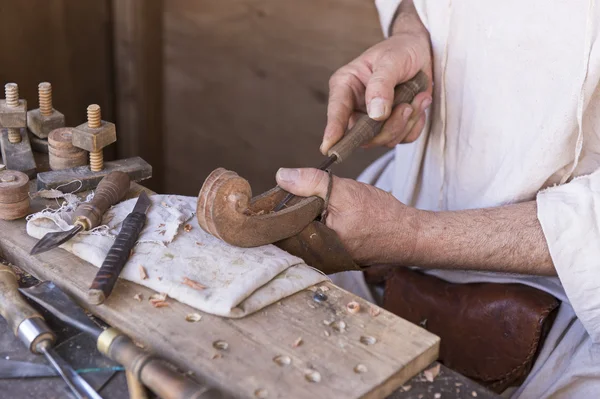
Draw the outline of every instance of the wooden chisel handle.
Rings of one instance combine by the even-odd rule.
[[[0,314],[8,323],[15,336],[19,337],[28,347],[31,352],[37,353],[37,344],[42,341],[47,340],[53,343],[56,337],[46,325],[42,316],[25,301],[18,290],[18,282],[17,277],[12,268],[0,260]],[[24,327],[27,327],[25,332]]]
[[[135,345],[131,339],[114,328],[109,328],[99,336],[97,345],[100,352],[123,366],[159,397],[163,399],[222,399],[228,397],[222,392],[207,386],[202,386],[174,370],[171,366]]]
[[[84,203],[79,206],[74,213],[73,218],[73,224],[82,224],[85,230],[94,228],[100,225],[104,213],[112,206],[116,204],[124,198],[128,191],[130,186],[130,178],[125,172],[115,171],[104,177],[98,185],[93,198],[89,203]]]
[[[146,222],[146,214],[138,212],[132,212],[123,221],[121,230],[95,277],[88,291],[88,300],[91,304],[98,305],[102,303],[110,295],[118,278],[130,255],[131,250],[134,246]]]
[[[367,115],[363,115],[357,121],[353,127],[347,132],[343,138],[328,151],[328,157],[333,155],[337,157],[336,163],[339,163],[346,159],[354,150],[374,138],[380,131],[385,121],[376,121],[372,119]],[[421,70],[410,80],[395,87],[394,107],[402,103],[411,103],[416,95],[424,91],[428,88],[428,78]]]

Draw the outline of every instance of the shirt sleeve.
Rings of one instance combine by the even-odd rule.
[[[381,27],[382,27],[383,33],[386,38],[389,37],[390,30],[392,22],[394,18],[396,12],[402,0],[375,0],[375,4],[379,14]]]
[[[549,188],[537,194],[538,217],[544,233],[554,265],[567,296],[578,317],[591,337],[594,343],[600,343],[600,169],[591,174],[579,177],[566,184]]]

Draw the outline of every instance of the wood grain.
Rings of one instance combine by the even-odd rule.
[[[185,316],[190,313],[203,313],[177,302],[168,299],[169,307],[153,308],[147,301],[153,291],[121,279],[105,304],[89,310],[186,371],[191,371],[197,378],[227,390],[235,396],[253,398],[258,393],[268,392],[268,398],[333,398],[384,397],[436,359],[439,348],[439,339],[426,331],[384,310],[376,317],[370,316],[367,302],[329,283],[325,283],[327,300],[320,302],[313,301],[314,292],[308,290],[302,291],[250,316],[240,319],[227,319],[205,314],[198,323],[185,322]],[[0,222],[0,248],[7,259],[39,278],[52,280],[81,303],[85,304],[87,289],[96,272],[96,268],[61,249],[52,250],[36,258],[27,254],[36,241],[25,233],[25,221]],[[354,300],[360,304],[362,310],[356,314],[348,314],[346,304]],[[322,376],[320,382],[308,382],[304,375],[316,371]],[[281,366],[272,360],[278,356],[289,356],[290,364]],[[378,341],[372,345],[361,344],[361,337],[373,337]],[[345,332],[338,331],[333,327],[340,321],[346,323]],[[35,209],[41,209],[47,203],[38,198],[34,202]],[[216,341],[225,341],[229,347],[225,350],[217,349]],[[357,373],[353,370],[359,363],[366,367],[365,373]],[[138,292],[143,296],[142,303],[133,298]],[[299,337],[303,343],[293,347]],[[143,189],[136,185],[134,191]]]

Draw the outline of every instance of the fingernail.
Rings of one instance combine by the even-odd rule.
[[[404,120],[407,121],[410,117],[413,112],[412,106],[404,110],[403,115]]]
[[[324,142],[320,145],[319,149],[321,153],[324,153],[325,142]]]
[[[368,109],[368,113],[369,117],[373,119],[377,119],[383,117],[385,114],[385,103],[383,99],[381,98],[373,98],[369,104]]]
[[[421,105],[422,110],[425,111],[430,106],[432,102],[431,98],[428,98],[424,100]]]
[[[277,180],[278,180],[282,182],[292,183],[298,179],[300,173],[299,173],[298,169],[297,169],[280,168],[277,173]]]

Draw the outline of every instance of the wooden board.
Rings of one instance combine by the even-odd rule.
[[[243,319],[227,319],[205,314],[199,323],[185,322],[186,314],[199,311],[170,299],[170,308],[153,308],[146,300],[154,291],[127,281],[119,281],[104,306],[88,307],[90,311],[127,333],[135,339],[201,380],[205,380],[226,390],[235,396],[253,398],[266,394],[268,398],[384,398],[437,358],[440,338],[384,310],[376,318],[369,315],[367,302],[329,283],[324,284],[328,299],[323,302],[314,302],[312,290],[302,291]],[[40,279],[51,280],[75,297],[83,305],[87,290],[97,268],[59,248],[34,257],[28,254],[36,240],[25,234],[25,220],[10,222],[0,221],[0,250],[7,259]],[[346,304],[353,300],[359,302],[362,311],[353,315],[346,312]],[[345,332],[340,332],[323,322],[332,320],[346,322]],[[321,382],[308,382],[304,374],[315,371],[320,372]],[[38,210],[51,203],[37,198],[32,203],[32,211]],[[218,339],[229,343],[227,351],[219,351],[212,346]],[[291,363],[281,367],[273,359],[280,356],[289,356]],[[378,341],[371,345],[361,344],[361,337],[373,337]],[[365,373],[357,373],[353,370],[359,363],[366,367]],[[142,293],[144,300],[140,303],[133,298],[136,293]],[[142,189],[136,185],[129,196],[134,196]],[[302,338],[302,345],[292,347],[297,338]]]
[[[1,156],[7,169],[20,171],[28,175],[30,179],[35,178],[36,172],[36,164],[26,128],[20,129],[21,137],[21,142],[13,144],[8,140],[8,129],[0,129],[0,146]]]

